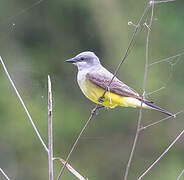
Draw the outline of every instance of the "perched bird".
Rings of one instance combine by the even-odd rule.
[[[117,78],[115,77],[109,87],[109,84],[112,78],[113,78],[113,74],[106,69],[102,66],[99,59],[93,52],[87,51],[81,53],[70,59],[66,60],[66,62],[71,63],[77,66],[78,70],[77,79],[78,84],[84,95],[92,101],[98,104],[100,104],[107,107],[113,108],[117,106],[130,107],[141,107],[141,100],[142,102],[142,107],[145,108],[150,109],[154,109],[170,116],[174,116],[173,114],[155,105],[150,101],[142,98],[136,91],[125,84]],[[106,89],[107,87],[107,90],[104,96],[104,100],[100,99],[104,93]]]

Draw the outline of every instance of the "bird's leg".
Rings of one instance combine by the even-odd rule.
[[[105,98],[106,97],[102,96],[97,100],[101,103],[105,102]]]
[[[101,103],[104,103],[102,102],[108,101],[107,99],[106,101],[104,95],[103,95],[97,100]],[[110,93],[110,88],[111,87],[107,86],[107,90],[105,91],[108,91],[109,95],[109,99],[111,105],[112,104],[111,97],[111,93],[110,95],[111,91]]]
[[[108,85],[107,87],[109,94],[110,105],[111,104],[112,104],[110,91],[110,87]]]

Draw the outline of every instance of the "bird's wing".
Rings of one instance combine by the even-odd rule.
[[[108,86],[109,84],[113,76],[114,75],[106,70],[104,72],[104,70],[102,71],[92,71],[86,74],[87,79],[88,79],[93,83],[102,88],[105,90],[107,87],[107,85],[109,88],[111,93],[112,92],[122,96],[129,97],[133,97],[139,99],[140,99],[140,97],[138,93],[136,91],[129,87],[125,84],[115,77],[110,85],[110,86]]]

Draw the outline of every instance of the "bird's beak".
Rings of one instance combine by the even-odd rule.
[[[76,63],[76,59],[74,58],[72,58],[67,60],[64,62],[72,63]]]

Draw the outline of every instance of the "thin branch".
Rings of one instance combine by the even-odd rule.
[[[29,112],[22,99],[13,81],[10,76],[10,74],[9,74],[7,69],[0,55],[0,61],[2,65],[6,75],[7,76],[9,81],[10,81],[10,83],[12,86],[17,96],[25,111],[31,123],[32,127],[33,127],[35,132],[37,136],[44,148],[47,153],[48,153],[48,149],[46,145],[40,135],[39,132],[36,127]]]
[[[164,3],[176,1],[177,0],[164,0],[160,1],[154,1],[154,4]]]
[[[124,180],[127,180],[128,175],[130,167],[133,157],[135,150],[135,149],[139,135],[139,131],[141,123],[142,115],[142,102],[141,100],[141,105],[139,113],[139,117],[137,123],[137,127],[135,136],[133,144],[129,158],[126,168],[125,175],[124,176]]]
[[[115,71],[111,80],[106,88],[104,92],[100,98],[101,99],[103,99],[105,95],[106,91],[107,93],[108,88],[111,84],[113,80],[117,74],[121,66],[125,60],[128,55],[129,52],[135,38],[137,34],[138,30],[141,25],[141,24],[144,19],[144,18],[148,12],[148,11],[150,7],[150,3],[148,3],[141,17],[138,22],[138,24],[137,24],[132,36],[130,40],[127,48],[124,55],[123,56],[122,60],[120,62],[115,70]]]
[[[74,169],[71,165],[67,163],[66,166],[70,172],[74,175],[80,180],[88,180],[85,178]],[[57,158],[53,158],[54,161],[55,159],[60,161],[61,162],[63,163],[61,164],[65,164],[65,162],[62,158],[58,157]]]
[[[148,11],[151,5],[153,8],[154,1],[150,1],[147,5],[137,25],[133,34],[126,50],[124,55],[122,59],[115,70],[115,71],[111,80],[109,83],[109,84],[106,88],[103,94],[99,99],[103,99],[106,92],[107,92],[108,88],[117,74],[122,64],[128,55],[129,52],[132,44],[136,36],[138,30],[142,22]],[[57,178],[57,180],[59,180],[66,166],[66,164],[67,164],[70,157],[77,144],[79,140],[89,123],[93,117],[95,113],[99,106],[97,104],[96,107],[93,109],[91,114],[88,120],[83,128],[80,133],[77,139],[74,143],[67,157],[66,161],[59,174]]]
[[[151,92],[145,93],[145,96],[149,96],[150,95],[158,92],[166,88],[164,86],[160,88]]]
[[[180,138],[184,133],[184,130],[181,131],[181,132],[174,140],[167,148],[153,163],[149,166],[149,168],[137,179],[140,180],[154,167],[161,159],[175,144]]]
[[[181,173],[179,175],[177,179],[178,180],[180,180],[184,173],[184,168]]]
[[[159,60],[150,64],[149,63],[149,67],[156,64],[164,62],[167,62],[171,60],[172,59],[177,58],[175,57],[179,57],[183,55],[184,55],[184,52],[183,52],[181,53],[180,53],[176,55],[166,58]]]
[[[6,180],[10,180],[10,179],[4,171],[0,168],[0,171],[5,178]]]
[[[142,127],[138,130],[141,130],[139,131],[144,130],[150,127],[158,124],[169,119],[173,118],[173,116],[169,116],[160,120],[150,124]],[[182,113],[183,111],[184,113],[184,110],[182,110],[174,114],[174,118],[178,115]]]
[[[25,13],[29,11],[35,7],[36,6],[37,6],[43,2],[45,0],[40,0],[38,1],[37,1],[30,6],[26,8],[23,9],[16,14],[7,18],[8,19],[4,19],[7,21],[8,20],[12,20]]]
[[[118,72],[120,68],[120,67],[128,55],[129,51],[134,40],[136,36],[138,30],[144,18],[147,13],[150,6],[149,3],[148,3],[138,23],[132,36],[127,48],[123,57],[121,61],[115,70],[115,71],[111,80],[109,84],[106,88],[103,94],[100,98],[101,99],[103,99],[106,92],[107,92],[108,88],[112,82]],[[89,123],[93,117],[95,113],[99,106],[97,104],[96,107],[93,109],[89,118],[85,125],[81,131],[78,137],[74,143],[68,155],[64,165],[61,170],[57,178],[57,180],[59,180],[66,166],[66,164],[67,164],[70,157],[77,144],[79,140]]]
[[[52,95],[51,82],[49,74],[48,77],[48,147],[49,151],[48,153],[49,169],[49,180],[53,180],[53,140],[52,125],[52,116],[53,118],[52,111]]]
[[[66,166],[68,162],[70,157],[76,146],[77,145],[80,138],[82,136],[86,129],[88,125],[96,114],[97,109],[100,107],[102,107],[97,104],[96,104],[95,108],[92,110],[89,118],[84,126],[80,132],[70,151],[67,157],[63,167],[62,168],[58,175],[57,180],[59,180],[62,174],[63,173]]]
[[[124,176],[124,180],[127,180],[128,175],[131,164],[135,150],[136,146],[140,131],[139,130],[141,125],[142,113],[142,105],[143,101],[141,101],[141,105],[139,113],[139,115],[137,123],[137,127],[135,136],[131,152],[129,158],[126,168],[125,174]],[[149,47],[150,30],[151,28],[153,18],[154,10],[154,3],[150,3],[152,6],[152,11],[150,19],[150,22],[148,26],[149,27],[148,30],[146,40],[146,58],[145,65],[144,78],[142,92],[143,90],[142,98],[142,100],[145,94],[146,81],[147,77],[148,69]]]

